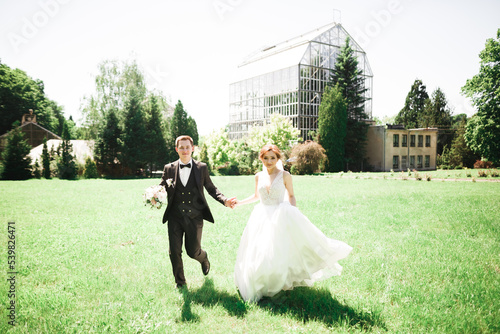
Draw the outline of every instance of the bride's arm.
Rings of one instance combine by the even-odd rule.
[[[290,204],[294,206],[296,206],[296,199],[294,195],[292,179],[292,177],[290,173],[286,171],[284,171],[283,173],[284,184],[287,190]]]
[[[258,179],[259,175],[257,173],[255,176],[255,189],[254,194],[243,200],[237,202],[236,204],[237,206],[251,203],[257,201],[259,198],[257,186],[258,184]]]

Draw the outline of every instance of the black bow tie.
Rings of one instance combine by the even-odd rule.
[[[190,168],[191,168],[191,164],[189,163],[187,164],[180,164],[180,167],[181,169],[185,167]]]

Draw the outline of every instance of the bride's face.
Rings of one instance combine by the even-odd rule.
[[[269,169],[271,169],[275,167],[278,161],[276,154],[272,151],[268,151],[267,154],[266,152],[262,158],[262,161],[265,167]]]

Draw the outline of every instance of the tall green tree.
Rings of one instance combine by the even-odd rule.
[[[43,143],[43,147],[41,159],[42,159],[42,176],[47,179],[51,179],[51,175],[50,164],[51,158],[48,151],[47,143],[47,139],[45,138],[44,137]]]
[[[133,174],[140,168],[144,167],[146,160],[146,135],[147,137],[145,119],[141,101],[141,96],[137,93],[131,92],[130,97],[125,106],[126,113],[123,140],[122,153],[120,159],[123,166],[130,169]]]
[[[204,142],[201,146],[201,149],[199,155],[199,160],[207,164],[207,167],[210,174],[212,171],[211,165],[209,162],[208,153],[208,149],[205,143]]]
[[[125,106],[133,91],[139,101],[144,101],[147,94],[147,90],[143,73],[135,61],[130,62],[114,60],[106,60],[99,64],[99,72],[95,78],[95,94],[85,97],[83,106],[81,110],[84,120],[84,126],[86,130],[85,139],[97,139],[100,130],[103,126],[107,115],[110,111],[114,111],[119,121],[120,126],[123,128],[126,120],[126,113]]]
[[[165,138],[163,137],[162,120],[160,108],[158,101],[158,97],[151,95],[148,102],[147,113],[146,132],[147,130],[146,143],[146,152],[145,150],[146,160],[149,165],[151,173],[157,169],[161,169],[163,165],[167,162],[168,152]]]
[[[369,118],[365,111],[366,94],[365,80],[362,72],[358,66],[358,61],[353,49],[350,45],[350,38],[348,37],[336,60],[334,68],[332,71],[331,84],[334,85],[338,84],[346,103],[347,113],[347,131],[344,142],[345,146],[345,160],[347,169],[360,170],[363,168],[363,161],[365,156],[366,150],[367,133],[369,124],[364,121]]]
[[[174,141],[179,135],[189,135],[188,132],[189,131],[188,116],[187,112],[184,109],[182,102],[179,99],[176,105],[174,112],[170,122],[170,127],[171,137]]]
[[[62,134],[61,153],[57,161],[58,173],[58,177],[61,179],[65,179],[72,180],[77,178],[78,172],[74,156],[72,154],[72,145],[70,141],[70,136],[67,125],[65,123]]]
[[[195,145],[198,145],[199,141],[199,137],[198,133],[197,124],[195,120],[192,116],[188,115],[188,135],[192,138]]]
[[[487,39],[485,49],[480,52],[480,72],[471,79],[468,79],[464,87],[462,87],[462,93],[472,100],[472,104],[477,108],[477,112],[467,124],[465,135],[465,140],[470,148],[488,160],[496,164],[500,164],[500,29],[498,29],[496,39]]]
[[[444,146],[447,145],[449,148],[454,137],[454,130],[451,128],[452,122],[451,110],[445,95],[443,91],[438,87],[432,94],[430,98],[426,99],[424,106],[424,110],[417,115],[417,128],[423,128],[432,127],[439,128],[437,142],[437,154],[442,154]]]
[[[451,114],[451,110],[449,106],[445,95],[443,91],[438,87],[432,94],[430,99],[427,99],[424,103],[424,108],[421,113],[417,114],[417,127],[422,128],[432,127],[445,128],[450,128],[452,119]]]
[[[405,104],[403,108],[396,117],[395,121],[397,124],[401,124],[408,129],[415,128],[419,128],[419,115],[423,115],[424,113],[426,102],[429,98],[429,96],[426,90],[426,86],[422,82],[420,79],[416,79],[413,84],[410,91],[406,97]]]
[[[169,149],[169,161],[177,159],[178,157],[175,151],[175,140],[178,136],[182,135],[186,135],[190,136],[193,140],[194,145],[198,145],[199,138],[197,126],[195,121],[185,110],[181,101],[179,99],[176,105],[172,116],[168,120],[168,135],[166,139],[167,145]]]
[[[479,155],[474,153],[467,145],[465,139],[465,131],[467,123],[467,118],[461,118],[460,122],[457,126],[455,132],[455,136],[451,144],[449,152],[448,160],[450,165],[455,166],[461,166],[471,168],[473,168],[475,162],[480,159]]]
[[[102,167],[102,172],[107,175],[112,175],[114,169],[115,161],[119,159],[119,155],[121,151],[121,138],[122,132],[115,112],[112,110],[106,115],[106,122],[104,127],[99,134],[95,147],[95,159]]]
[[[14,128],[9,134],[7,138],[7,145],[2,153],[3,165],[2,179],[7,180],[25,180],[31,178],[31,159],[29,155],[31,147],[24,138],[24,133],[18,128]]]
[[[346,104],[341,92],[338,84],[333,87],[326,87],[323,93],[320,107],[319,108],[318,131],[318,140],[321,145],[325,149],[328,160],[326,170],[332,172],[342,171],[345,165],[345,139],[347,132],[347,109]]]

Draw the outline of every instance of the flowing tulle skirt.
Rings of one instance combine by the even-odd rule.
[[[250,217],[241,239],[235,267],[235,281],[243,300],[254,302],[265,296],[271,297],[283,290],[289,290],[299,286],[310,286],[315,282],[333,276],[341,274],[342,268],[337,262],[347,256],[353,248],[343,242],[328,238],[301,213],[299,209],[286,202],[276,205],[264,205],[260,203],[256,205]]]

